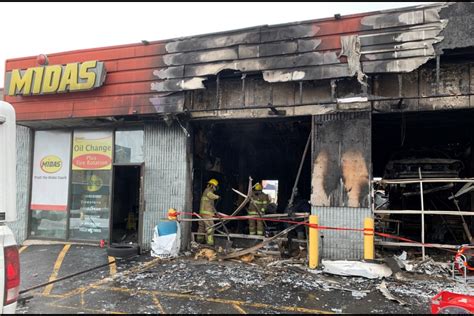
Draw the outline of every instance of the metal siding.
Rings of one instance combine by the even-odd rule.
[[[31,155],[32,133],[29,128],[22,126],[17,126],[16,133],[17,145],[17,167],[16,171],[17,179],[17,221],[8,224],[14,234],[17,244],[21,244],[27,237],[27,226],[29,210],[28,204],[29,202],[29,195],[31,167]]]
[[[186,210],[186,205],[187,187],[186,183],[187,175],[187,139],[180,127],[175,124],[170,127],[163,123],[145,124],[144,135],[144,143],[145,163],[144,186],[145,211],[143,218],[143,249],[148,250],[150,246],[153,235],[154,227],[159,223],[160,219],[167,218],[167,210],[172,207],[180,211]]]
[[[321,230],[319,234],[324,237],[323,242],[320,242],[320,251],[322,259],[347,259],[358,260],[363,259],[363,232],[328,230]],[[324,226],[350,228],[363,229],[364,218],[369,217],[373,217],[371,210],[367,208],[333,207],[321,207],[312,206],[312,214],[319,216],[319,225]]]
[[[349,112],[314,116],[313,125],[313,140],[312,155],[313,159],[312,190],[312,214],[318,215],[320,225],[334,227],[362,229],[365,217],[373,217],[370,207],[370,196],[365,191],[370,192],[371,166],[371,117],[369,112]],[[353,259],[358,260],[363,258],[363,232],[328,230],[322,230],[320,235],[325,237],[320,244],[321,250],[321,257],[325,259]],[[352,202],[352,207],[348,194],[356,189],[354,183],[361,186],[358,203]],[[362,164],[355,164],[353,157],[344,158],[346,152],[354,152],[355,149],[361,154],[358,159]],[[329,162],[326,166],[317,158],[321,152],[328,152]],[[344,170],[344,164],[349,165],[353,163],[355,167]],[[328,187],[333,191],[327,192],[327,196],[333,198],[325,199],[324,194]],[[321,171],[321,165],[327,172],[317,171],[318,167]],[[318,184],[321,179],[323,185]],[[367,170],[361,173],[361,169]]]

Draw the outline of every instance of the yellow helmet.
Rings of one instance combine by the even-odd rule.
[[[258,182],[255,186],[255,190],[260,191],[263,189],[262,185],[259,183]]]
[[[208,182],[208,184],[210,184],[216,187],[218,186],[218,181],[215,179],[210,179]]]

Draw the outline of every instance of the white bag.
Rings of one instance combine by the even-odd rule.
[[[151,245],[152,251],[151,249],[151,254],[153,257],[168,258],[172,258],[177,256],[179,252],[180,248],[180,227],[179,223],[175,223],[177,224],[177,229],[176,233],[160,236],[158,229],[158,225],[156,225],[154,231],[154,236]]]

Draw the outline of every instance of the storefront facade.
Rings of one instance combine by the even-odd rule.
[[[157,50],[157,45],[146,49],[130,63],[130,57],[137,55],[137,44],[128,46],[73,52],[13,60],[9,60],[6,73],[5,99],[16,107],[18,121],[17,136],[18,165],[17,167],[19,220],[11,225],[19,242],[28,239],[38,239],[85,242],[97,244],[102,240],[109,242],[137,242],[144,250],[149,247],[155,225],[166,216],[166,210],[170,207],[184,208],[185,201],[186,151],[186,137],[175,123],[168,127],[162,117],[153,116],[142,119],[137,113],[148,110],[142,102],[153,95],[140,93],[148,89],[130,91],[129,85],[149,87],[149,83],[142,83],[143,73],[153,71],[140,68],[152,66],[142,63],[146,56]],[[97,60],[105,55],[107,61]],[[177,189],[177,181],[184,186]]]
[[[451,7],[439,4],[271,26],[265,26],[185,38],[69,52],[7,60],[4,99],[16,107],[18,123],[18,195],[19,221],[13,227],[20,242],[27,238],[98,242],[102,239],[113,241],[133,239],[145,249],[149,249],[154,228],[170,207],[183,211],[198,211],[200,195],[208,177],[217,176],[229,188],[244,189],[250,175],[257,180],[279,180],[280,194],[277,201],[288,201],[307,138],[311,140],[308,161],[303,168],[299,190],[302,199],[310,202],[311,213],[319,215],[321,225],[362,228],[364,218],[373,216],[370,188],[372,176],[372,125],[374,113],[432,111],[449,107],[454,109],[470,107],[470,98],[457,97],[453,105],[444,104],[439,92],[455,96],[458,90],[442,86],[454,75],[464,80],[451,83],[468,95],[473,88],[467,83],[473,72],[470,65],[435,64],[438,46],[445,44],[439,34],[459,27],[445,22],[461,3]],[[362,258],[362,235],[351,232],[325,232],[323,256],[335,258]],[[191,225],[182,223],[183,247],[190,241]],[[224,210],[230,214],[233,206],[229,201]],[[464,43],[456,37],[446,44]]]

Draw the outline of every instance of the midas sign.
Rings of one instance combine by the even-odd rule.
[[[59,171],[62,167],[62,161],[58,156],[52,155],[51,155],[44,157],[40,162],[40,169],[47,173],[55,173]]]
[[[15,69],[6,73],[6,79],[5,90],[9,96],[20,95],[35,95],[83,91],[90,90],[101,86],[105,79],[106,72],[103,62],[95,61],[87,61],[80,63],[72,63],[64,65],[57,65],[34,67],[23,70]]]

